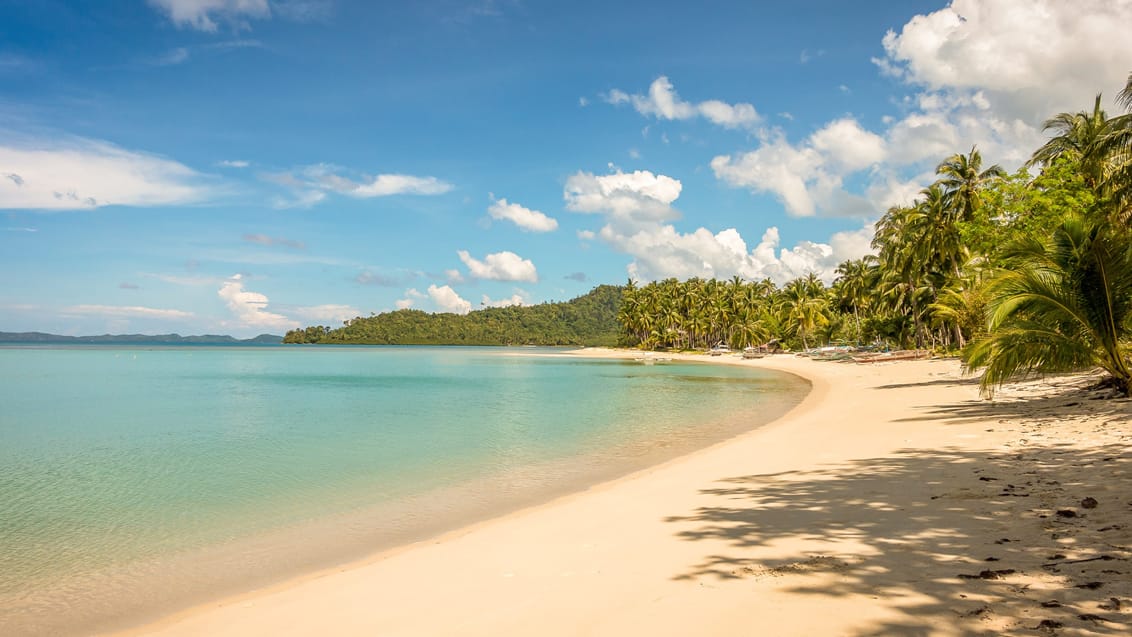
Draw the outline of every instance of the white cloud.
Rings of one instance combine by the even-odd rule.
[[[490,307],[500,307],[521,306],[526,303],[525,293],[517,292],[510,297],[497,300],[493,300],[486,294],[482,295],[481,302],[481,306]]]
[[[605,97],[606,101],[612,104],[630,103],[640,114],[666,120],[686,120],[702,116],[715,124],[728,128],[750,127],[756,125],[761,119],[753,105],[746,103],[729,104],[718,100],[709,100],[695,104],[682,100],[667,77],[661,76],[651,83],[647,95],[631,95],[619,89],[613,89]]]
[[[510,203],[504,198],[492,201],[488,209],[489,214],[493,219],[510,221],[526,231],[537,232],[549,232],[557,229],[559,223],[554,219],[537,210],[533,210],[516,203]]]
[[[764,232],[758,244],[750,248],[737,230],[731,227],[714,234],[702,227],[690,233],[681,233],[668,223],[628,235],[618,234],[610,225],[603,229],[602,237],[612,248],[635,257],[627,269],[632,278],[646,281],[674,277],[729,278],[736,275],[749,280],[769,278],[779,284],[813,272],[826,282],[832,282],[838,264],[847,259],[860,257],[869,252],[872,227],[864,227],[860,231],[835,233],[828,244],[803,240],[791,248],[781,248],[778,229],[773,226]]]
[[[345,194],[361,198],[377,197],[404,194],[429,195],[443,194],[451,190],[453,186],[434,177],[421,177],[399,174],[381,174],[373,178],[367,183],[358,184],[358,186],[339,191]]]
[[[671,205],[680,195],[682,188],[680,181],[664,175],[655,175],[648,171],[636,171],[628,174],[618,171],[608,175],[599,176],[586,172],[579,172],[567,179],[564,192],[567,209],[577,212],[606,214],[619,221],[627,224],[680,218],[679,214]]]
[[[596,233],[590,230],[580,230],[575,234],[579,239],[585,241],[592,240],[596,238]]]
[[[978,146],[986,166],[998,163],[1009,171],[1022,164],[1044,139],[1041,123],[1058,112],[1091,109],[1091,96],[1103,91],[1111,99],[1125,83],[1132,58],[1132,38],[1127,37],[1127,25],[1132,23],[1132,1],[1088,0],[1080,4],[1051,0],[955,0],[945,9],[914,17],[897,32],[887,33],[882,42],[886,55],[874,61],[882,71],[905,82],[911,93],[896,104],[899,114],[882,116],[882,128],[870,132],[852,117],[838,118],[800,142],[789,142],[780,131],[763,132],[755,150],[715,157],[711,164],[717,178],[729,184],[775,195],[792,216],[843,215],[873,218],[895,202],[907,203],[913,195],[934,179],[934,167],[947,156]]]
[[[363,313],[353,306],[337,304],[323,304],[325,305],[295,307],[289,311],[307,321],[321,323],[325,322],[334,325],[359,316]]]
[[[186,27],[203,31],[214,32],[218,30],[217,20],[240,25],[245,18],[269,18],[271,13],[267,0],[148,0],[151,5],[165,13],[173,24],[179,27]]]
[[[885,58],[876,60],[881,69],[910,83],[936,91],[985,92],[985,98],[1007,117],[1038,122],[1059,111],[1087,108],[1090,96],[1102,91],[1112,94],[1124,84],[1132,57],[1132,38],[1128,38],[1128,26],[1132,21],[1132,3],[1125,0],[1082,0],[1070,4],[1059,0],[954,0],[949,6],[929,14],[914,16],[898,33],[891,31],[884,37]]]
[[[330,164],[316,164],[303,167],[294,171],[263,175],[266,179],[291,189],[295,194],[290,198],[277,198],[274,206],[278,208],[310,207],[324,200],[327,194],[332,192],[357,198],[368,198],[398,195],[438,195],[452,191],[453,185],[431,176],[417,176],[393,173],[352,177],[343,176],[344,169]]]
[[[416,301],[427,297],[425,295],[414,288],[410,288],[406,290],[405,298],[400,299],[395,302],[397,309],[407,309],[413,307]]]
[[[467,314],[471,309],[471,303],[460,297],[449,285],[439,286],[434,284],[429,286],[428,291],[429,296],[440,311],[445,312],[450,312],[458,314]]]
[[[218,295],[225,303],[234,316],[237,326],[248,328],[285,330],[298,327],[299,323],[282,315],[270,312],[265,309],[268,303],[268,298],[260,293],[244,290],[242,275],[237,274],[224,282],[218,291]]]
[[[504,251],[486,255],[483,261],[473,258],[467,251],[461,250],[458,255],[462,262],[467,266],[470,276],[477,279],[483,279],[503,281],[519,281],[538,282],[538,274],[533,262],[509,251]]]
[[[670,206],[680,194],[679,183],[666,176],[647,174],[648,178],[625,179],[625,175],[614,172],[612,182],[619,184],[630,183],[637,187],[628,190],[637,196],[625,197],[625,187],[608,189],[614,196],[603,198],[588,189],[583,189],[589,196],[580,198],[586,205],[574,207],[569,205],[578,189],[568,181],[565,190],[568,207],[581,211],[602,213],[607,222],[596,235],[612,248],[635,258],[627,268],[631,277],[640,280],[655,280],[670,277],[728,278],[735,275],[752,280],[768,277],[779,283],[813,272],[827,281],[833,280],[835,267],[844,259],[860,257],[867,250],[872,234],[869,225],[859,231],[838,233],[831,237],[829,244],[803,241],[791,248],[781,248],[777,228],[769,228],[755,247],[750,250],[737,229],[729,228],[716,233],[701,227],[690,233],[684,233],[654,214],[642,214],[632,209],[633,205],[649,208],[659,205]],[[585,184],[602,183],[603,178],[580,172]],[[643,192],[652,192],[653,197],[639,196]],[[657,184],[668,184],[657,190]]]
[[[901,79],[917,91],[906,100],[910,112],[893,122],[889,132],[890,146],[902,155],[893,160],[937,162],[951,153],[964,151],[977,143],[987,163],[1004,163],[1010,168],[1023,162],[1042,141],[1041,122],[1059,112],[1074,112],[1090,108],[1092,95],[1105,92],[1111,101],[1126,79],[1132,57],[1132,38],[1127,37],[1127,25],[1132,23],[1132,1],[1088,0],[1071,4],[1053,0],[1000,0],[996,2],[956,0],[947,8],[911,19],[898,33],[891,31],[883,38],[885,57],[874,60],[882,71]]]
[[[881,162],[886,156],[886,142],[879,136],[863,129],[855,119],[844,118],[831,122],[810,137],[810,143],[832,163],[849,171],[860,170]]]
[[[210,193],[204,185],[202,175],[178,162],[145,153],[123,149],[107,142],[74,137],[46,140],[11,137],[0,132],[0,177],[0,208],[51,210],[90,209],[110,205],[141,206],[163,206],[193,203],[206,199]]]
[[[725,155],[712,158],[711,166],[717,178],[733,186],[748,187],[757,192],[770,192],[777,196],[791,215],[800,216],[828,215],[866,217],[880,214],[875,205],[845,189],[843,182],[845,176],[873,166],[884,159],[887,151],[884,139],[863,129],[855,120],[846,118],[834,121],[812,134],[807,141],[796,146],[791,144],[780,134],[763,138],[760,148],[735,157]]]
[[[245,168],[249,166],[250,162],[243,160],[223,160],[217,163],[222,167],[237,168]]]
[[[151,308],[138,306],[78,305],[65,308],[63,312],[70,314],[104,316],[118,318],[138,318],[176,320],[193,318],[193,313],[179,310]]]

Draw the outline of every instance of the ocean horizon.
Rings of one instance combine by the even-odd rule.
[[[66,634],[118,628],[190,605],[355,559],[578,490],[701,448],[772,421],[802,399],[810,385],[797,377],[763,370],[678,362],[651,365],[562,354],[563,349],[376,346],[33,346],[0,347],[0,440],[0,634]]]

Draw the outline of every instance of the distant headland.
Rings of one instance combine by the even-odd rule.
[[[280,344],[283,339],[280,335],[262,334],[250,339],[240,339],[227,335],[198,335],[182,336],[178,334],[145,335],[141,334],[74,336],[59,335],[39,332],[0,332],[0,343],[37,344],[139,344],[194,345],[228,345],[232,344],[259,345]]]

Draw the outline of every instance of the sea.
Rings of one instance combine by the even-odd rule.
[[[501,348],[321,346],[80,346],[0,346],[0,635],[69,635],[121,629],[223,596],[252,590],[296,575],[338,565],[587,488],[730,438],[773,420],[801,401],[810,385],[795,376],[758,369],[670,361],[656,364],[586,357],[551,348]]]

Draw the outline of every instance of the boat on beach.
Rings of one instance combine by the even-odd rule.
[[[895,361],[925,359],[931,356],[931,350],[896,350],[898,351],[883,352],[857,355],[851,356],[852,360],[857,363],[871,363]]]
[[[733,351],[725,344],[721,343],[716,345],[709,350],[709,354],[712,356],[720,356],[724,354],[729,354]]]

